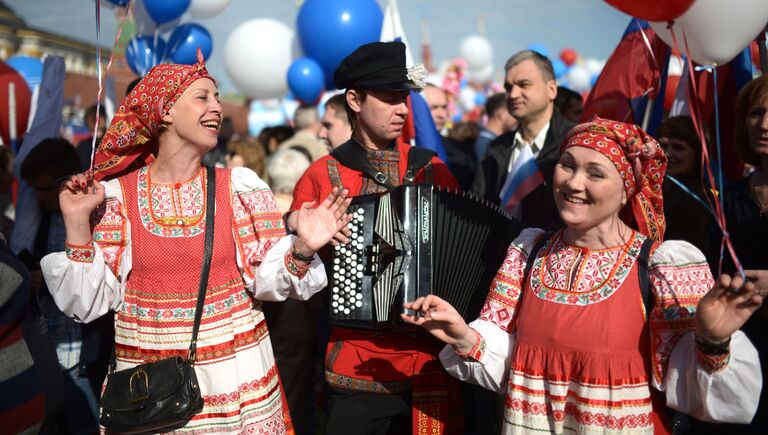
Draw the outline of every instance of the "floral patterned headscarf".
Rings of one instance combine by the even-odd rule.
[[[561,148],[561,153],[572,146],[581,146],[596,150],[610,159],[618,170],[623,180],[628,204],[620,211],[620,218],[628,225],[657,241],[662,241],[666,226],[663,209],[662,183],[666,171],[667,161],[666,157],[657,141],[636,125],[595,117],[592,121],[578,125],[571,130]]]
[[[147,165],[153,161],[157,148],[157,138],[162,122],[162,117],[167,114],[185,90],[197,79],[206,78],[216,82],[207,72],[201,52],[198,49],[197,58],[198,62],[193,65],[159,64],[151,69],[125,98],[117,111],[94,156],[94,179],[99,180],[113,178]]]

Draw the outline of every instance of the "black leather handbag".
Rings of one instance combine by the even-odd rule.
[[[194,367],[196,352],[196,344],[205,298],[212,253],[214,220],[215,172],[213,168],[207,168],[207,197],[204,258],[196,307],[192,337],[187,358],[175,357],[139,365],[129,369],[115,371],[115,357],[113,351],[106,386],[101,398],[101,409],[100,424],[110,431],[125,434],[132,434],[154,432],[166,432],[183,427],[192,417],[203,409],[203,400]]]

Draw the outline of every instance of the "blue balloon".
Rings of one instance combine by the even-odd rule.
[[[129,41],[125,52],[126,61],[133,72],[141,76],[143,76],[154,66],[162,62],[164,54],[166,51],[166,43],[161,36],[136,36]]]
[[[14,56],[5,61],[6,63],[14,69],[25,81],[31,90],[40,85],[43,72],[43,65],[42,61],[36,58],[28,56],[18,55],[20,56]]]
[[[130,0],[105,0],[115,5],[123,7],[127,6],[130,2]]]
[[[295,60],[288,69],[287,76],[288,87],[295,98],[305,104],[314,104],[323,93],[325,80],[322,68],[315,60],[306,57]]]
[[[548,57],[549,57],[549,53],[547,49],[544,45],[539,43],[535,43],[528,46],[528,50],[534,51],[537,52],[543,56]]]
[[[156,23],[161,24],[169,22],[181,17],[188,8],[192,0],[142,0],[147,12]]]
[[[208,59],[212,51],[213,45],[211,36],[207,29],[201,25],[196,23],[186,23],[178,26],[174,29],[169,38],[165,58],[177,64],[195,64],[197,61],[197,48],[201,50],[204,59]]]
[[[480,91],[475,94],[475,105],[478,106],[482,106],[486,103],[487,99],[487,96],[485,92]]]
[[[566,74],[569,68],[568,67],[562,60],[558,58],[552,61],[552,64],[554,72],[555,78],[558,79],[564,75],[565,74]]]
[[[381,9],[375,0],[305,0],[298,14],[296,27],[301,45],[306,56],[311,58],[320,64],[324,73],[328,89],[334,89],[333,78],[335,70],[344,58],[361,45],[379,40],[383,17]]]

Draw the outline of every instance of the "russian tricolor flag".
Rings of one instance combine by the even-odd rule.
[[[536,189],[540,184],[544,183],[544,178],[539,169],[530,147],[527,144],[522,146],[519,154],[508,174],[500,194],[501,203],[507,211],[511,212],[522,200],[526,196]]]
[[[401,137],[403,141],[412,145],[427,148],[436,152],[438,156],[443,162],[447,162],[447,155],[443,145],[442,138],[435,125],[428,105],[423,96],[419,92],[411,90],[408,100],[408,108],[409,112],[406,121]]]

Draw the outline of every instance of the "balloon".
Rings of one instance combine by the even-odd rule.
[[[197,50],[199,47],[205,60],[209,59],[213,46],[211,35],[206,28],[199,24],[193,23],[185,23],[177,27],[172,33],[169,38],[165,58],[170,59],[173,63],[180,64],[195,64],[197,61]]]
[[[166,23],[158,25],[146,10],[143,0],[139,0],[134,3],[133,14],[133,18],[137,33],[140,35],[153,35],[157,31],[161,33],[172,31],[181,22],[181,17]]]
[[[0,114],[0,131],[4,143],[9,145],[11,140],[9,127],[10,123],[9,116],[10,111],[9,102],[9,84],[14,83],[14,90],[16,109],[16,119],[15,124],[17,141],[23,135],[27,128],[31,99],[31,92],[23,77],[13,69],[0,60]]]
[[[476,91],[471,87],[467,86],[459,91],[459,101],[461,108],[465,111],[471,111],[476,105]]]
[[[291,48],[295,35],[293,30],[279,21],[267,18],[260,18],[247,21],[241,24],[231,32],[225,44],[224,51],[224,65],[228,75],[237,88],[245,95],[252,98],[276,98],[284,95],[287,89],[286,75],[292,61]]]
[[[570,69],[567,75],[568,82],[570,88],[578,92],[581,92],[589,89],[591,84],[591,75],[585,66],[579,65],[573,65]]]
[[[602,70],[605,64],[605,61],[601,61],[593,58],[589,58],[583,63],[588,72],[592,75],[598,75]]]
[[[211,18],[221,13],[229,4],[231,0],[192,0],[188,10],[193,17],[198,18]]]
[[[306,57],[298,59],[292,63],[287,72],[287,84],[294,97],[303,103],[308,104],[314,104],[321,95],[324,88],[325,81],[322,68],[316,61]]]
[[[43,61],[33,57],[20,55],[9,58],[9,59],[5,62],[20,74],[27,84],[30,90],[33,90],[40,85],[43,72]]]
[[[133,72],[141,76],[145,75],[152,67],[162,62],[166,49],[166,43],[161,36],[136,36],[128,42],[125,53],[126,62]]]
[[[103,0],[106,2],[105,5],[109,7],[106,3],[108,3],[115,6],[125,7],[126,5],[127,7],[130,2],[130,0]]]
[[[610,5],[627,14],[640,19],[651,21],[666,21],[673,20],[686,12],[694,2],[694,0],[659,0],[655,1],[643,0],[604,0]]]
[[[466,60],[468,68],[478,70],[482,70],[492,63],[493,53],[492,47],[488,39],[483,36],[476,35],[472,35],[463,39],[460,44],[459,51],[460,55]]]
[[[156,23],[161,24],[173,21],[182,16],[189,6],[191,0],[142,0],[148,13]]]
[[[493,76],[494,70],[494,66],[490,63],[478,69],[470,68],[467,73],[468,80],[474,83],[480,84],[484,84],[491,80]]]
[[[676,96],[676,92],[679,84],[680,79],[679,75],[675,76],[671,75],[667,78],[663,106],[665,111],[671,110]]]
[[[527,49],[538,53],[545,57],[549,57],[549,54],[547,48],[542,44],[536,43],[528,46]]]
[[[564,48],[560,53],[560,58],[566,66],[570,66],[574,64],[578,58],[578,53],[572,48]]]
[[[760,67],[760,59],[759,46],[756,41],[754,41],[750,43],[750,54],[751,60],[754,66],[758,68]]]
[[[765,27],[768,17],[768,3],[764,0],[734,0],[730,1],[712,0],[698,0],[673,23],[673,29],[679,45],[679,49],[684,56],[687,52],[681,31],[685,29],[691,60],[703,65],[719,65],[727,63],[742,51]],[[650,22],[651,27],[664,42],[673,47],[673,39],[666,22]]]
[[[375,0],[307,0],[302,4],[297,17],[296,28],[304,53],[322,66],[325,75],[327,87],[334,90],[333,77],[335,70],[343,59],[361,45],[379,40],[383,18],[382,11]]]
[[[568,67],[564,61],[560,59],[556,59],[552,61],[553,71],[554,69],[555,78],[558,79],[568,72]]]

